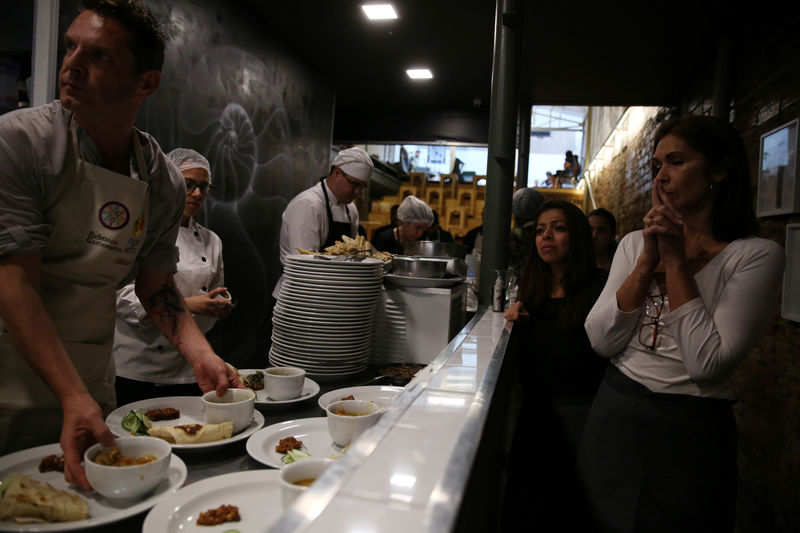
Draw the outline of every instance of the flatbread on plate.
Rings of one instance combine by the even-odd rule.
[[[24,475],[13,475],[2,483],[9,483],[0,502],[0,520],[13,519],[19,522],[42,521],[49,522],[65,522],[81,520],[88,518],[88,503],[77,495],[56,489],[47,483],[38,481]]]
[[[147,430],[149,435],[163,439],[174,444],[193,444],[211,442],[232,438],[233,430],[233,421],[226,421],[216,424],[192,424],[173,426],[164,425],[152,426]]]

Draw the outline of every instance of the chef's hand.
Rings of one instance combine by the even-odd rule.
[[[227,291],[226,287],[219,287],[204,294],[185,298],[189,311],[193,314],[218,317],[225,317],[229,315],[233,309],[233,305],[231,301],[227,299],[217,298],[217,296]]]
[[[529,313],[525,309],[521,302],[515,302],[510,305],[508,309],[505,311],[504,318],[509,321],[516,321],[522,318],[529,318]]]
[[[92,490],[81,463],[85,450],[98,441],[105,446],[112,446],[114,442],[114,436],[103,421],[102,412],[97,404],[88,393],[88,392],[76,394],[62,400],[63,422],[60,443],[64,456],[64,468],[65,478],[68,483],[76,483],[80,485],[86,490]]]
[[[218,396],[224,395],[228,388],[245,388],[235,371],[213,352],[210,352],[195,359],[192,365],[198,385],[204,393],[208,392],[212,390],[216,390]]]

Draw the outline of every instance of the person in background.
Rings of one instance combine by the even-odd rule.
[[[423,240],[444,242],[447,243],[454,243],[454,238],[451,233],[441,228],[438,214],[436,210],[432,210],[433,216],[433,221],[430,227],[425,234],[421,237]]]
[[[174,279],[177,287],[184,296],[188,310],[194,317],[201,332],[205,333],[212,328],[218,319],[228,316],[232,309],[231,297],[224,286],[222,244],[216,233],[196,223],[195,217],[202,207],[208,194],[212,189],[210,166],[206,158],[194,150],[179,148],[170,152],[167,157],[182,173],[186,186],[185,202],[176,243],[180,254]],[[136,295],[134,283],[130,283],[117,291],[117,316],[113,349],[116,371],[116,392],[118,405],[124,405],[144,399],[171,396],[198,396],[203,393],[198,386],[191,366],[167,340],[154,324]]]
[[[396,227],[398,222],[397,219],[397,211],[399,207],[399,204],[393,204],[390,209],[390,224],[381,226],[374,230],[373,235],[377,235],[379,233],[388,229]]]
[[[372,243],[377,250],[399,255],[403,255],[403,248],[402,243],[416,240],[424,234],[433,222],[433,213],[430,207],[423,201],[411,195],[405,198],[398,208],[398,225],[373,236]]]
[[[611,531],[735,531],[737,468],[737,429],[731,406],[735,398],[732,373],[774,321],[784,262],[783,249],[773,241],[754,237],[757,229],[746,148],[740,134],[725,120],[700,115],[667,120],[658,128],[654,137],[652,207],[644,217],[644,229],[627,234],[618,246],[604,290],[586,319],[585,328],[594,349],[611,362],[587,420],[579,462],[600,529]]]
[[[475,253],[480,254],[482,247],[482,233],[483,223],[469,230],[464,236],[462,240],[462,244],[467,247],[467,253],[471,254]],[[483,207],[481,215],[481,220],[482,222],[485,214],[485,207]]]
[[[320,251],[332,245],[344,235],[353,238],[357,237],[359,222],[359,213],[353,201],[365,190],[374,165],[369,154],[361,148],[353,147],[340,151],[334,159],[328,176],[319,178],[318,183],[302,192],[290,201],[283,213],[280,234],[280,258],[283,265],[286,254],[296,254],[298,249],[308,249]],[[282,275],[272,293],[273,297],[277,298],[282,284]]]
[[[616,222],[615,218],[611,212],[603,208],[597,208],[589,213],[588,218],[590,224],[592,228],[592,237],[594,242],[595,258],[598,268],[609,270],[617,247],[616,232]]]
[[[155,139],[132,126],[143,101],[159,87],[165,47],[163,31],[145,4],[137,0],[86,0],[65,33],[66,51],[58,78],[60,99],[43,106],[15,111],[0,118],[0,273],[0,454],[60,440],[66,481],[90,488],[81,464],[83,453],[95,441],[111,446],[114,438],[103,418],[115,407],[113,351],[116,288],[135,279],[135,292],[156,326],[191,364],[201,390],[223,394],[229,386],[242,386],[238,378],[214,352],[197,327],[172,277],[178,259],[175,245],[186,189],[179,171],[167,161]]]
[[[535,235],[535,221],[538,210],[545,200],[544,196],[538,191],[532,188],[522,188],[515,192],[512,198],[512,212],[516,225],[511,231],[509,239],[509,267],[513,268],[516,274],[521,273],[533,244]]]
[[[580,179],[582,169],[580,163],[578,154],[573,154],[573,160],[571,170],[572,177],[576,180]]]
[[[510,306],[505,315],[506,319],[514,322],[508,352],[519,366],[517,373],[524,394],[512,445],[510,464],[519,466],[510,470],[508,485],[510,515],[533,513],[544,530],[566,530],[587,531],[590,522],[587,503],[583,500],[575,465],[575,458],[588,412],[607,363],[594,352],[582,324],[604,285],[606,273],[595,267],[591,230],[585,215],[576,205],[565,201],[549,201],[542,204],[534,222],[535,241],[520,277],[518,301]],[[531,495],[530,480],[534,478],[548,489]],[[547,460],[531,463],[526,457],[543,457]]]

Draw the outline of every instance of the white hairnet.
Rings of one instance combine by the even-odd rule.
[[[519,224],[524,224],[534,219],[539,208],[543,204],[545,200],[544,196],[538,191],[532,188],[523,188],[515,192],[512,199],[512,214]]]
[[[430,225],[434,219],[432,210],[425,202],[414,196],[410,195],[405,198],[400,205],[397,212],[397,219],[404,222],[425,222]]]
[[[208,172],[209,178],[209,184],[211,184],[211,171],[209,162],[204,156],[194,150],[185,148],[176,148],[167,154],[167,157],[182,171],[186,169],[197,168],[203,168]]]
[[[355,147],[340,151],[332,162],[332,166],[339,168],[346,174],[363,181],[368,181],[374,165],[371,156],[361,148]]]

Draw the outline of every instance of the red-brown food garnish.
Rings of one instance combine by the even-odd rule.
[[[214,509],[210,509],[207,511],[200,513],[197,521],[197,525],[205,525],[209,526],[218,525],[227,522],[237,522],[241,520],[238,507],[236,506],[226,504]]]
[[[183,431],[188,435],[192,436],[199,432],[203,428],[203,424],[191,424],[189,425],[180,425],[175,427]]]
[[[64,472],[64,457],[61,455],[48,455],[42,459],[38,467],[39,472],[42,473],[53,471]]]
[[[170,420],[180,418],[180,413],[179,409],[168,407],[164,408],[157,408],[148,410],[145,414],[146,417],[152,421]]]
[[[280,440],[278,444],[276,445],[275,450],[278,453],[285,453],[293,449],[300,449],[303,445],[302,441],[297,440],[292,436]]]
[[[353,395],[348,395],[350,396],[343,397],[342,396],[341,401],[348,400],[353,400],[355,399]]]

